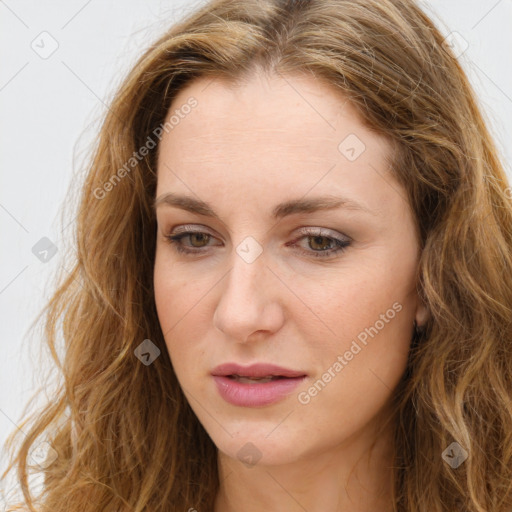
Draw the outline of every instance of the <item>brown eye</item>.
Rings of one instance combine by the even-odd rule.
[[[298,246],[301,251],[307,256],[312,256],[316,258],[324,258],[335,257],[337,253],[341,253],[350,245],[352,241],[349,237],[343,236],[338,237],[336,236],[329,236],[331,232],[330,230],[315,228],[306,228],[300,231],[302,231],[303,236],[288,245]],[[307,242],[304,244],[298,243],[304,238]]]
[[[210,239],[210,235],[203,233],[190,233],[192,234],[184,235],[189,237],[190,241],[192,241],[192,246],[195,247],[203,247],[205,242],[207,243]],[[197,246],[195,243],[196,241],[198,244]]]
[[[328,237],[324,236],[308,236],[309,241],[309,245],[312,249],[317,250],[327,250],[331,249],[333,244],[334,240]]]
[[[165,235],[165,240],[172,245],[175,250],[180,253],[192,254],[196,254],[198,255],[204,252],[208,248],[210,240],[214,238],[213,236],[207,233],[188,229],[174,235]],[[181,241],[185,238],[190,242],[186,244]]]

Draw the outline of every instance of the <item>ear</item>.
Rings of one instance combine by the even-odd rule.
[[[415,320],[418,327],[423,327],[430,317],[430,313],[427,306],[426,306],[420,298],[418,298],[418,305],[416,311]]]

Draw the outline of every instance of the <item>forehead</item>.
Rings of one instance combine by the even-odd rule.
[[[337,145],[347,133],[346,130],[353,130],[358,137],[372,146],[384,146],[384,140],[364,125],[352,104],[338,91],[322,81],[305,75],[286,76],[257,73],[239,83],[229,82],[223,79],[204,77],[194,80],[176,95],[166,118],[173,118],[173,132],[175,137],[181,135],[189,141],[200,140],[202,144],[216,143],[231,146],[236,142],[255,143],[259,141],[269,143],[269,149],[277,149],[281,142],[291,143],[295,140],[300,148],[305,142],[309,148],[320,142],[324,150],[327,143],[335,150],[334,155],[338,156]],[[188,114],[175,116],[192,97],[198,104]],[[180,145],[188,141],[180,139]]]
[[[175,98],[167,116],[168,121],[173,116],[173,128],[163,135],[159,149],[157,195],[169,191],[193,192],[201,197],[208,196],[211,190],[238,193],[243,189],[246,194],[253,188],[261,201],[284,193],[295,196],[305,195],[309,189],[316,192],[346,195],[350,192],[377,204],[389,201],[389,194],[396,194],[386,183],[389,179],[390,146],[385,139],[365,126],[354,107],[337,91],[328,85],[309,76],[269,76],[257,74],[238,86],[217,78],[200,78],[187,85]],[[192,98],[197,102],[193,109],[183,108]]]

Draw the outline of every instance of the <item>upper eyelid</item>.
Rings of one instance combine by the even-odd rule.
[[[298,229],[301,235],[308,231],[314,232],[315,233],[309,236],[314,236],[314,235],[318,236],[318,233],[322,236],[339,239],[337,238],[341,237],[352,241],[352,238],[345,234],[328,228],[316,227],[308,226],[304,226]]]
[[[182,225],[168,231],[177,234],[193,232],[204,232],[210,234],[211,230],[205,226],[199,225]]]
[[[303,226],[298,229],[298,235],[305,236],[323,236],[328,238],[339,239],[340,237],[352,242],[352,238],[345,234],[328,228],[309,226]],[[186,225],[178,226],[177,228],[169,230],[169,235],[173,235],[203,233],[215,238],[217,238],[217,235],[213,234],[210,229],[205,226],[193,224],[191,225]]]

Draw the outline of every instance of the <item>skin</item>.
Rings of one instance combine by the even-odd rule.
[[[309,76],[267,76],[257,73],[237,88],[220,79],[198,78],[177,95],[170,110],[175,111],[192,96],[199,102],[159,143],[157,197],[172,191],[209,202],[219,219],[163,204],[156,207],[158,227],[154,278],[157,312],[175,372],[193,410],[218,448],[220,487],[214,512],[247,511],[340,511],[363,512],[391,510],[391,427],[382,428],[393,392],[403,374],[413,332],[413,320],[423,326],[428,312],[417,296],[415,276],[420,254],[414,217],[403,190],[389,172],[389,142],[364,126],[353,107],[335,90]],[[221,398],[209,372],[224,361],[240,363],[270,362],[308,374],[306,380],[285,399],[265,407],[232,406]],[[284,201],[325,195],[349,197],[374,213],[345,208],[294,214],[276,221],[270,214],[275,205]],[[378,331],[340,371],[333,371],[333,365],[365,328],[372,326],[397,302],[402,309]],[[184,237],[180,244],[200,255],[181,254],[164,238],[186,224],[211,237]],[[337,147],[350,134],[355,134],[367,148],[352,162]],[[235,251],[248,235],[257,240],[263,252],[250,264]],[[330,369],[335,376],[305,405],[297,399]],[[351,239],[349,247],[328,257],[315,257],[315,253],[335,248],[332,238]],[[237,458],[240,448],[251,442],[255,464],[246,464]],[[327,230],[328,239],[312,237],[300,231],[305,227]],[[376,439],[372,454],[367,451]]]

